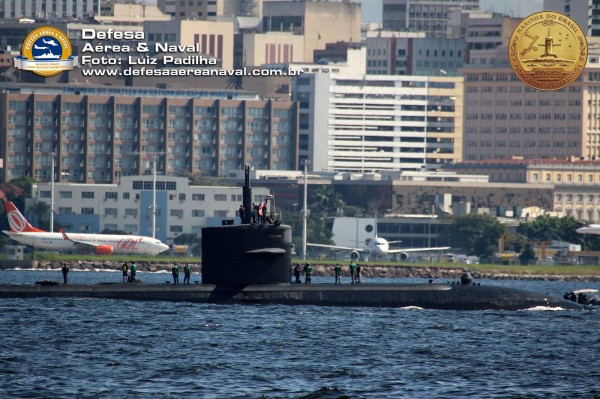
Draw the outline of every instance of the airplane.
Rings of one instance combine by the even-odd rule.
[[[12,202],[2,198],[6,211],[11,231],[2,231],[10,238],[23,244],[39,248],[54,250],[73,250],[79,248],[91,248],[98,255],[122,254],[157,255],[169,249],[167,245],[157,239],[145,236],[79,233],[72,233],[68,234],[61,229],[59,233],[49,232],[33,227],[18,210]]]
[[[41,50],[48,50],[49,48],[45,46],[38,46],[34,44],[34,49]]]
[[[48,44],[54,46],[58,46],[58,43],[52,39],[48,40],[48,41],[43,38],[43,40],[42,38],[43,43]]]
[[[376,236],[368,241],[367,248],[357,248],[329,245],[307,243],[307,246],[319,247],[333,249],[351,251],[350,256],[351,260],[355,261],[359,260],[361,254],[368,254],[369,256],[380,257],[390,254],[399,254],[400,260],[404,261],[408,259],[410,252],[418,252],[442,250],[448,249],[451,247],[440,247],[418,248],[392,249],[388,248],[390,243],[395,243],[401,241],[395,241],[389,242],[384,238]]]
[[[590,224],[590,225],[579,228],[575,230],[577,233],[584,234],[600,234],[600,224]]]

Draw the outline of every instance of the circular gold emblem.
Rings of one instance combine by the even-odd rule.
[[[535,88],[543,90],[555,90],[565,87],[577,79],[582,72],[587,62],[588,48],[585,34],[574,20],[561,13],[549,11],[543,11],[524,18],[515,29],[511,36],[508,49],[510,62],[512,69],[523,82]]]
[[[64,70],[72,69],[76,63],[71,56],[72,54],[72,46],[66,34],[59,29],[51,26],[42,26],[31,31],[26,37],[23,42],[21,52],[22,56],[19,59],[19,64],[16,68],[29,70],[41,76],[53,76]]]

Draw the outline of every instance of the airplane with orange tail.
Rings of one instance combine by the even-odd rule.
[[[79,248],[93,249],[95,253],[101,255],[118,254],[157,255],[169,249],[167,245],[154,238],[145,236],[102,234],[74,233],[68,234],[61,229],[59,233],[49,232],[33,227],[19,211],[12,202],[2,198],[10,227],[10,231],[2,231],[10,238],[21,243],[38,248],[60,251],[67,250],[75,250]]]

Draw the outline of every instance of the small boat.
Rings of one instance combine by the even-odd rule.
[[[581,289],[579,290],[572,291],[564,294],[564,299],[581,304],[586,305],[600,306],[600,296],[598,296],[598,289]]]

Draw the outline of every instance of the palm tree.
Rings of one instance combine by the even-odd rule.
[[[47,217],[50,211],[50,206],[46,202],[40,201],[36,201],[33,205],[28,208],[27,213],[29,215],[33,215],[33,219],[36,220],[38,227],[42,229],[49,230],[49,221]]]

